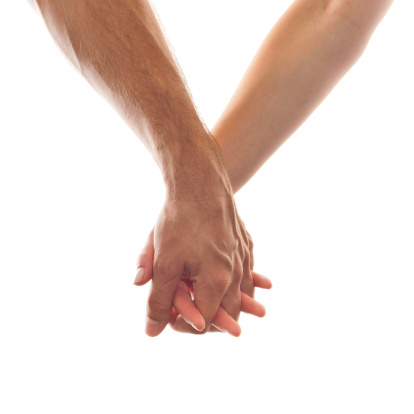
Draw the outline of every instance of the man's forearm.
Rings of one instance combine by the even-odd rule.
[[[37,0],[38,6],[53,36],[66,55],[96,90],[100,92],[116,109],[143,141],[154,157],[160,168],[167,186],[173,197],[181,197],[180,191],[188,191],[188,184],[196,192],[197,176],[205,182],[210,177],[216,177],[215,171],[224,170],[218,145],[205,129],[197,114],[185,84],[178,71],[172,55],[168,49],[151,8],[146,0],[73,0],[69,2],[64,0]]]
[[[194,301],[204,320],[204,332],[208,331],[220,306],[236,321],[241,309],[241,290],[252,297],[254,290],[253,278],[250,270],[253,262],[251,238],[237,212],[229,179],[225,170],[222,154],[218,143],[204,127],[197,114],[188,92],[165,42],[161,39],[158,24],[147,1],[141,0],[37,0],[51,32],[63,50],[88,81],[110,101],[142,139],[160,167],[167,187],[167,196],[154,229],[153,255],[151,255],[152,283],[147,303],[146,333],[152,337],[160,334],[170,319],[174,295],[183,275],[193,283]],[[182,319],[181,330],[195,330]]]
[[[296,0],[272,29],[260,48],[239,85],[229,104],[212,130],[214,136],[220,144],[234,192],[241,188],[255,173],[268,158],[293,134],[330,92],[338,82],[359,58],[375,28],[385,14],[393,0]]]

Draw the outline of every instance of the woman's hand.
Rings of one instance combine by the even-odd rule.
[[[193,302],[193,293],[191,283],[187,280],[183,279],[178,285],[174,299],[174,306],[170,321],[170,327],[181,332],[190,332],[175,327],[180,326],[178,320],[183,319],[187,324],[191,325],[198,331],[202,331],[205,327],[204,319]],[[220,306],[209,330],[211,332],[226,332],[234,336],[239,336],[241,333],[241,329],[238,323]],[[266,311],[263,305],[243,292],[241,294],[241,311],[259,317],[265,316]],[[255,287],[270,289],[272,285],[269,279],[255,272],[252,272]]]

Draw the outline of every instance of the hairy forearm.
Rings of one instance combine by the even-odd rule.
[[[160,168],[168,189],[175,198],[184,186],[183,191],[196,190],[198,175],[201,181],[206,182],[207,178],[215,176],[215,172],[223,169],[221,155],[217,143],[207,131],[198,116],[184,82],[163,37],[157,21],[147,0],[37,0],[38,6],[51,33],[65,54],[91,85],[111,103],[142,140],[154,157]]]
[[[385,14],[393,0],[330,0],[324,1],[296,0],[273,28],[261,46],[223,114],[211,131],[221,146],[229,175],[234,191],[242,187],[255,173],[260,167],[299,127],[331,91],[338,82],[359,58],[375,28]]]

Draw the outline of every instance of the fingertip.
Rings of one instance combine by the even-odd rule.
[[[196,319],[195,317],[192,324],[195,329],[201,332],[205,330],[206,328],[206,324],[205,320],[201,314],[200,313]]]
[[[230,321],[230,316],[226,315],[225,321],[222,320],[220,324],[220,322],[216,322],[210,326],[216,328],[218,332],[224,333],[228,333],[230,335],[235,337],[239,337],[241,334],[241,328],[239,324],[235,321],[234,320]],[[223,321],[225,326],[224,328],[223,323]]]
[[[256,308],[254,314],[256,316],[262,318],[266,315],[266,309],[264,305],[258,302],[256,302]]]
[[[255,287],[258,287],[264,289],[270,289],[273,287],[272,283],[270,279],[263,275],[253,271],[252,274]]]
[[[241,328],[240,325],[237,325],[237,327],[235,327],[229,331],[227,332],[231,335],[235,337],[240,337],[242,330],[241,332]]]
[[[152,337],[156,337],[157,336],[164,330],[165,326],[165,324],[155,321],[150,318],[147,317],[146,320],[145,328],[145,332],[148,336]]]
[[[143,267],[141,266],[139,267],[138,267],[134,282],[134,285],[139,286],[141,285],[145,275],[145,271]]]
[[[188,324],[192,326],[193,328],[199,332],[202,332],[205,328],[205,323],[197,322],[192,322],[189,320],[183,317],[184,321]]]
[[[188,322],[184,319],[182,315],[179,315],[176,320],[173,326],[172,325],[172,329],[178,332],[185,333],[198,334],[204,331],[204,328],[200,330],[199,331],[200,326],[196,327],[190,322]]]
[[[263,277],[262,279],[262,283],[260,287],[264,289],[271,289],[273,287],[272,283],[269,278]]]
[[[191,324],[192,327],[199,332],[202,332],[204,330],[204,326],[203,328],[198,327],[194,324]]]
[[[204,321],[204,319],[201,323],[201,321],[197,322],[197,324],[192,324],[193,327],[200,332],[204,331],[206,327],[206,325]]]
[[[177,311],[182,317],[187,324],[192,326],[196,331],[200,332],[204,330],[206,326],[205,320],[197,308],[192,299],[190,290],[186,283],[181,280],[178,285],[175,293],[173,302],[175,307]]]

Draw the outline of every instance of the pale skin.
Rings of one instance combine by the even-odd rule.
[[[169,321],[180,332],[206,332],[215,326],[225,330],[226,323],[234,322],[231,334],[239,335],[237,320],[241,309],[262,317],[263,307],[253,300],[254,286],[269,288],[268,280],[253,272],[253,242],[237,212],[233,195],[312,112],[359,57],[375,28],[391,4],[392,0],[317,1],[297,0],[277,23],[264,42],[219,121],[210,133],[200,120],[149,4],[144,0],[37,0],[36,4],[55,40],[69,59],[97,91],[109,101],[144,143],[158,164],[163,175],[167,196],[153,233],[140,258],[144,274],[140,284],[152,279],[147,311],[146,333],[151,336],[159,335]]]
[[[361,55],[375,29],[391,5],[393,0],[318,1],[296,0],[277,22],[262,44],[227,107],[212,130],[213,135],[221,146],[228,174],[235,193],[252,177],[263,164],[300,126],[325,98]],[[152,249],[151,233],[139,259],[138,266],[146,267],[146,275],[139,285],[145,284],[152,276]],[[234,321],[222,314],[219,322],[214,320],[214,325],[233,334],[240,332]],[[196,306],[190,307],[189,294],[187,290],[185,314],[183,319],[202,324]],[[171,320],[171,326],[178,331],[197,333],[179,318]],[[259,303],[250,302],[246,312],[259,316],[264,316],[264,310]],[[270,288],[270,281],[261,277],[260,282],[255,275],[255,287]],[[184,308],[180,301],[184,297],[181,291],[174,301],[175,307]]]

